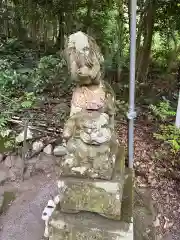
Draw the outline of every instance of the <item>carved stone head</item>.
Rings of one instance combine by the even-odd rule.
[[[93,38],[80,31],[71,35],[67,38],[65,40],[65,47],[64,51],[65,55],[71,75],[72,79],[76,81],[79,85],[85,85],[100,84],[101,76],[101,65],[104,61],[104,59],[96,42]]]

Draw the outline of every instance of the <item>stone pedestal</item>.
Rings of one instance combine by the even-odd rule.
[[[123,147],[119,147],[119,149],[115,163],[111,180],[95,179],[82,177],[68,176],[62,176],[59,178],[60,184],[64,186],[64,192],[61,196],[61,200],[55,211],[51,217],[49,222],[50,236],[49,240],[89,240],[93,239],[100,240],[122,240],[126,239],[131,240],[133,239],[132,205],[133,174],[131,170],[125,168],[124,157],[125,153]]]
[[[49,240],[95,240],[93,239],[100,240],[133,240],[133,223],[127,223],[118,221],[110,220],[94,214],[90,213],[67,214],[60,214],[59,211],[55,211],[52,216],[52,218],[50,221],[50,236]]]
[[[72,178],[62,179],[66,187],[66,189],[62,197],[60,205],[61,211],[66,212],[76,212],[83,211],[94,212],[104,216],[110,219],[120,220],[121,216],[121,206],[123,190],[124,182],[124,177],[119,176],[119,180],[105,181],[107,180],[96,180],[76,178]]]

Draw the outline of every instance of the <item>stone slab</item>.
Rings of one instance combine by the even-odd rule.
[[[63,195],[61,189],[59,189],[61,198],[61,202],[60,206],[62,211],[69,213],[83,211],[95,212],[107,218],[111,219],[120,220],[131,223],[132,222],[133,198],[133,173],[131,169],[125,168],[125,173],[123,177],[117,172],[111,181],[104,180],[75,178],[67,177],[61,177],[60,180],[61,186],[64,185],[65,189]]]
[[[132,222],[133,210],[133,204],[134,186],[134,180],[133,182],[134,176],[134,172],[133,170],[129,168],[125,168],[125,178],[123,192],[122,200],[122,204],[121,209],[122,209],[121,214],[121,220],[125,221],[126,222]]]
[[[99,153],[99,157],[95,158],[89,158],[83,157],[79,162],[78,158],[74,158],[73,156],[68,155],[62,158],[56,158],[56,173],[58,177],[63,176],[89,178],[94,179],[98,179],[111,180],[113,176],[114,171],[117,171],[122,174],[124,173],[125,161],[125,149],[122,145],[117,147],[117,142],[115,143],[114,141],[114,148],[117,148],[116,150],[112,147],[110,151],[110,155],[109,159],[108,159]],[[93,149],[89,150],[91,153],[96,152],[100,149],[98,146],[89,146],[89,148],[97,148],[97,149],[93,151]]]
[[[66,214],[64,214],[58,211],[55,211],[52,216],[50,222],[49,221],[50,236],[49,240],[95,240],[93,239],[100,240],[133,240],[133,223],[129,224],[124,222],[116,221],[107,219],[97,215],[90,213]]]
[[[3,207],[4,199],[4,194],[0,194],[0,215],[3,211]]]
[[[0,214],[4,212],[6,212],[10,205],[15,199],[15,193],[13,192],[9,192],[5,191],[2,193],[0,193]]]
[[[139,189],[135,186],[134,193],[134,206],[133,210],[134,226],[134,239],[137,240],[157,240],[159,239],[157,235],[156,229],[154,225],[154,222],[156,218],[156,210],[153,205],[150,189]]]
[[[60,207],[62,212],[71,212],[69,213],[83,211],[94,212],[106,217],[110,219],[121,220],[121,206],[122,198],[124,183],[124,177],[119,176],[119,179],[109,181],[105,180],[99,180],[76,178],[62,178],[59,181],[65,186],[63,195],[60,189],[61,200]]]

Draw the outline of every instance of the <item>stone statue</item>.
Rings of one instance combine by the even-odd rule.
[[[94,39],[91,38],[81,32],[70,35],[66,42],[65,54],[72,78],[77,81],[77,86],[74,91],[72,96],[70,117],[64,126],[63,138],[66,144],[67,152],[63,159],[58,163],[59,175],[79,175],[87,177],[107,179],[111,179],[113,169],[115,162],[118,147],[118,143],[115,136],[114,129],[115,100],[115,96],[112,89],[102,80],[101,64],[103,63],[103,57]]]
[[[96,223],[100,220],[91,215],[85,216],[96,225],[87,223],[80,230],[81,214],[76,223],[75,215],[84,212],[98,213],[103,219],[102,228],[109,225],[116,226],[108,221],[119,220],[117,226],[120,226],[122,207],[122,198],[126,181],[124,157],[124,148],[120,147],[114,129],[115,101],[115,94],[109,85],[103,81],[102,66],[104,59],[94,39],[81,32],[78,32],[71,35],[66,39],[64,52],[72,79],[77,83],[72,96],[70,116],[65,124],[63,134],[64,146],[67,148],[65,154],[61,158],[56,158],[56,170],[58,181],[59,194],[54,199],[50,207],[46,206],[42,217],[46,222],[45,236],[50,236],[50,240],[70,239],[77,240],[96,239],[101,240],[105,239],[110,240],[121,239],[122,229],[110,229],[104,232],[98,229],[92,235],[92,229],[97,228]],[[126,224],[121,226],[127,226],[123,230],[129,232],[129,223]]]
[[[74,90],[71,105],[71,116],[75,113],[81,111],[82,109],[91,110],[95,110],[101,112],[107,113],[110,118],[114,119],[115,109],[115,95],[112,89],[108,83],[104,82],[102,78],[103,77],[102,70],[102,66],[104,59],[96,42],[94,39],[81,32],[76,33],[71,35],[66,39],[65,44],[65,55],[71,75],[72,79],[75,80],[77,84],[77,88]],[[114,121],[110,120],[112,129],[114,126]]]

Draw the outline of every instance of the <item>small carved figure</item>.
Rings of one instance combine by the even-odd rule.
[[[108,83],[104,82],[102,78],[102,66],[104,59],[96,42],[93,38],[81,32],[76,33],[71,35],[66,39],[65,44],[65,54],[72,79],[74,79],[77,83],[77,88],[74,90],[71,105],[71,116],[75,113],[82,110],[82,109],[95,110],[107,113],[111,119],[111,127],[113,128],[114,123],[115,105],[115,95],[112,89]]]
[[[112,173],[114,167],[117,151],[117,147],[118,143],[115,139],[114,128],[115,100],[115,96],[113,91],[109,85],[103,81],[101,68],[104,60],[99,48],[94,39],[81,32],[70,35],[66,40],[65,49],[65,54],[72,77],[77,83],[77,87],[74,89],[71,104],[70,118],[68,120],[65,125],[63,133],[63,138],[66,143],[67,152],[63,159],[59,164],[60,174],[78,175],[95,178],[111,179]]]

